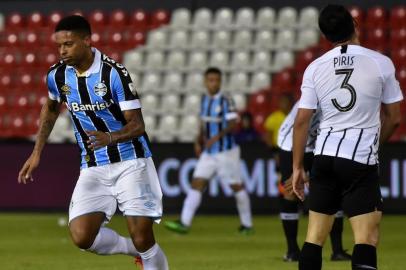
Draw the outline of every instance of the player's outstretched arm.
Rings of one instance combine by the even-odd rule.
[[[126,119],[127,124],[123,126],[121,130],[113,132],[91,131],[85,131],[89,137],[88,146],[92,151],[111,144],[117,144],[117,143],[129,141],[142,135],[145,133],[145,126],[141,111],[141,109],[135,109],[133,110],[129,110],[123,111],[124,118]]]
[[[32,173],[37,167],[39,163],[42,150],[51,132],[58,117],[60,108],[60,104],[58,101],[54,100],[48,98],[47,102],[43,105],[40,116],[40,123],[38,132],[37,137],[33,151],[31,155],[25,163],[19,173],[18,178],[18,182],[26,184],[28,180],[33,182]]]
[[[202,152],[202,149],[204,145],[204,128],[203,126],[204,124],[201,120],[199,126],[199,131],[195,139],[194,143],[194,147],[195,155],[199,158]]]
[[[396,102],[396,103],[387,104],[383,104],[382,109],[383,107],[383,121],[381,129],[380,142],[380,144],[385,143],[390,137],[394,132],[397,127],[400,123],[401,119],[400,106],[400,102]]]
[[[293,165],[292,184],[294,193],[298,196],[299,199],[304,200],[304,190],[305,172],[303,168],[303,160],[304,152],[307,140],[308,134],[309,125],[313,114],[313,110],[309,109],[302,109],[300,108],[296,116],[294,124],[293,135]]]

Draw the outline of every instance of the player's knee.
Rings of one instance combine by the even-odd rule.
[[[79,248],[84,250],[89,249],[92,245],[94,241],[95,237],[94,237],[90,234],[84,229],[75,227],[71,228],[70,227],[70,232],[73,243]]]
[[[191,184],[192,189],[202,192],[205,188],[207,184],[207,181],[206,181],[202,179],[194,179]]]
[[[155,242],[153,238],[145,234],[138,234],[132,233],[130,232],[134,245],[138,251],[143,252],[147,251],[148,250],[153,246]]]
[[[366,230],[360,233],[356,236],[355,243],[358,244],[366,244],[371,245],[376,247],[378,245],[379,241],[379,229],[377,228],[373,228],[375,229],[367,230]]]
[[[244,186],[241,184],[234,184],[230,185],[231,188],[235,193],[240,191],[244,189]]]

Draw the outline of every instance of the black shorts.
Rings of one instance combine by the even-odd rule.
[[[287,180],[289,179],[292,174],[293,157],[291,151],[288,151],[280,150],[279,155],[279,164],[281,176],[281,182],[283,183]],[[303,162],[305,171],[310,171],[312,167],[313,159],[313,153],[305,153]]]
[[[382,211],[382,198],[379,185],[378,166],[362,164],[348,159],[328,156],[316,155],[314,159],[313,165],[310,177],[310,183],[308,201],[309,199],[309,209],[315,212],[331,215],[335,214],[341,207],[348,216],[351,217],[376,211]]]

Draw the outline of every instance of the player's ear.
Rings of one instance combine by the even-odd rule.
[[[90,35],[86,35],[83,39],[85,44],[86,44],[87,47],[91,47],[91,36]]]

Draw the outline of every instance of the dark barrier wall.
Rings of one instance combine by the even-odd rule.
[[[78,151],[75,145],[48,145],[44,151],[40,166],[34,174],[34,182],[27,185],[17,185],[17,173],[32,149],[32,144],[24,143],[22,144],[0,144],[0,177],[1,181],[0,192],[0,210],[66,210],[79,172],[79,160]],[[189,183],[196,161],[193,155],[192,144],[157,144],[153,146],[154,157],[164,194],[164,207],[166,212],[179,212],[182,204],[185,192],[189,187]],[[277,176],[275,172],[275,163],[269,151],[261,144],[242,146],[242,152],[241,171],[243,179],[252,199],[252,205],[254,213],[275,213],[278,208],[278,201]],[[381,166],[382,184],[381,188],[385,203],[385,212],[390,213],[406,213],[406,144],[390,144],[382,148],[381,155]],[[211,213],[235,213],[234,199],[229,187],[217,179],[212,180],[206,192],[200,212]]]

